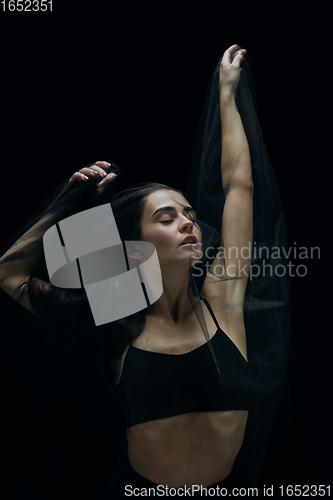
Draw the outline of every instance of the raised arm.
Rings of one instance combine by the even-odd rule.
[[[241,68],[241,63],[246,51],[238,49],[238,45],[232,45],[223,55],[220,70],[220,111],[222,135],[222,147],[221,166],[223,190],[226,196],[222,219],[221,233],[222,237],[221,246],[224,250],[223,275],[214,272],[214,267],[218,265],[221,270],[221,262],[219,258],[211,267],[210,272],[223,279],[234,278],[244,278],[248,276],[251,259],[253,224],[253,209],[252,205],[253,187],[250,153],[241,118],[237,109],[235,99],[236,91],[240,76]],[[245,288],[247,279],[243,280],[239,286]]]
[[[223,310],[229,313],[242,313],[243,302],[250,269],[253,233],[253,186],[250,153],[241,118],[237,109],[235,98],[241,71],[241,63],[246,52],[245,50],[238,50],[238,45],[233,45],[225,52],[221,62],[219,79],[220,99],[220,112],[222,136],[222,145],[221,168],[223,190],[225,194],[225,201],[221,224],[221,247],[223,251],[218,254],[207,275],[204,286],[204,292],[208,299],[215,303],[216,309]],[[224,282],[223,289],[218,283],[220,278]]]
[[[223,187],[226,197],[222,220],[221,234],[225,251],[225,260],[226,274],[231,277],[235,275],[242,277],[248,276],[251,257],[253,230],[253,186],[250,153],[241,118],[237,109],[235,101],[236,89],[239,81],[241,69],[240,65],[246,51],[237,49],[237,44],[226,51],[222,60],[220,74],[220,108],[222,131],[222,152],[221,163]],[[242,285],[244,288],[245,280]]]
[[[204,295],[213,309],[220,325],[239,349],[243,356],[247,359],[246,335],[244,323],[243,308],[245,293],[250,269],[252,249],[253,229],[253,186],[250,153],[241,118],[236,105],[235,97],[241,71],[241,63],[246,51],[238,49],[238,45],[233,45],[225,52],[221,62],[219,78],[222,153],[221,158],[222,188],[225,194],[225,200],[221,224],[221,247],[206,276],[202,290]]]
[[[248,143],[244,130],[241,118],[237,109],[235,98],[241,71],[241,63],[247,50],[237,50],[237,45],[234,45],[225,52],[221,63],[220,76],[220,111],[222,131],[222,154],[221,158],[222,178],[223,187],[226,195],[232,190],[241,188],[247,190],[252,189],[252,178],[250,154]]]
[[[75,199],[77,203],[77,197],[73,196],[72,198],[69,197],[65,204],[61,202],[52,208],[36,223],[14,243],[0,259],[0,287],[14,299],[18,300],[20,295],[20,304],[31,310],[31,305],[27,291],[27,286],[23,287],[19,295],[20,287],[33,273],[39,264],[44,255],[43,248],[43,236],[50,227],[64,218],[75,212]],[[107,174],[104,169],[106,169],[111,165],[106,162],[97,162],[91,167],[82,169],[78,172],[75,172],[69,181],[69,184],[87,183],[87,190],[91,193],[90,202],[100,198],[108,183],[115,177],[114,173]],[[39,279],[39,286],[48,288],[49,283]],[[103,179],[97,186],[97,183],[102,177]],[[88,186],[88,182],[90,184],[91,190]]]

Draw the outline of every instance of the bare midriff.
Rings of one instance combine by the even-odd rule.
[[[174,487],[198,485],[209,486],[219,482],[229,475],[236,457],[242,445],[249,411],[241,410],[233,410],[231,411],[195,412],[151,421],[136,425],[128,429],[127,434],[129,460],[134,470],[142,476],[157,484]]]
[[[218,483],[229,475],[243,442],[249,412],[245,410],[232,410],[230,411],[213,411],[188,413],[150,421],[134,425],[127,430],[128,452],[130,464],[137,473],[155,483],[172,487],[199,485],[205,487]],[[144,331],[134,343],[136,348],[174,355],[185,353],[203,344],[202,331],[193,312],[186,325],[178,329],[166,325],[163,329],[163,324],[148,318]],[[216,333],[216,326],[203,302],[202,304],[205,320],[210,338]],[[237,346],[242,354],[246,353],[245,329],[244,334]],[[118,384],[126,352],[125,351],[117,369],[117,382]],[[226,332],[223,315],[217,315],[217,321]]]

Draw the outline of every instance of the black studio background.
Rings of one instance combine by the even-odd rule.
[[[26,222],[26,218],[43,203],[40,189],[47,195],[73,172],[96,160],[107,160],[121,167],[122,173],[117,181],[118,190],[139,182],[150,181],[162,182],[180,189],[186,189],[195,137],[205,93],[217,62],[226,48],[235,43],[246,49],[255,80],[259,119],[265,142],[278,180],[285,209],[290,247],[320,247],[320,258],[301,260],[292,254],[291,260],[294,266],[306,264],[306,275],[291,277],[293,344],[296,370],[291,392],[295,399],[294,432],[286,425],[286,440],[294,438],[297,451],[297,465],[304,484],[330,484],[330,467],[325,455],[332,442],[330,428],[330,351],[329,326],[322,267],[324,257],[322,191],[314,184],[324,163],[318,147],[324,115],[317,101],[322,82],[314,76],[313,58],[318,58],[317,42],[308,28],[311,12],[298,12],[294,19],[282,15],[272,23],[273,12],[259,17],[259,12],[245,12],[237,6],[230,14],[206,8],[184,13],[170,7],[149,9],[141,4],[127,5],[122,15],[113,8],[104,11],[100,4],[79,4],[69,12],[65,3],[61,6],[54,1],[53,12],[42,14],[1,12],[1,92],[2,100],[1,123],[1,245]],[[267,448],[268,465],[263,470],[265,484],[273,483],[288,460],[287,451],[274,434]],[[5,437],[5,414],[1,432]]]

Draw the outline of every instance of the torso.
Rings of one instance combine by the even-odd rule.
[[[231,471],[235,459],[242,445],[249,411],[241,410],[231,411],[214,411],[190,413],[149,421],[132,426],[127,430],[128,452],[130,462],[135,471],[155,483],[175,487],[196,484],[208,486],[218,482],[225,478]],[[147,316],[144,330],[133,343],[135,348],[174,355],[185,353],[197,348],[206,341],[194,312],[185,326],[178,329],[173,325],[163,325],[159,320]],[[211,338],[216,332],[217,328],[205,304],[201,301],[208,332]],[[124,360],[126,355],[126,350],[115,366],[117,384],[120,380]],[[238,349],[246,356],[245,330],[242,344],[242,335],[236,335]],[[223,314],[214,314],[220,326],[226,332],[228,331],[226,319]],[[240,332],[243,324],[240,317]]]

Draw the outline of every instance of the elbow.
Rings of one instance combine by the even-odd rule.
[[[253,180],[251,164],[249,162],[245,162],[238,165],[232,170],[231,175],[229,173],[229,177],[228,188],[231,189],[236,189],[253,193],[254,189],[254,184]],[[222,174],[222,180],[223,178],[223,172]]]
[[[252,171],[251,166],[243,175],[238,178],[238,181],[242,188],[242,189],[247,191],[251,193],[253,193],[254,189],[254,184],[252,175]]]
[[[248,175],[250,176],[245,176],[244,178],[239,180],[239,187],[240,187],[244,190],[251,192],[253,192],[254,188],[254,184],[253,182],[252,175]]]
[[[251,182],[245,183],[241,188],[244,194],[246,194],[252,198],[253,198],[254,186],[254,184],[252,180]]]
[[[252,195],[253,195],[254,189],[254,184],[253,182],[252,177],[248,179],[242,178],[244,179],[238,179],[238,182],[234,182],[230,184],[227,190],[228,192],[232,190],[236,190],[248,193]]]
[[[239,187],[244,191],[246,191],[250,193],[253,193],[254,189],[254,185],[252,175],[244,176],[244,178],[239,180]]]

